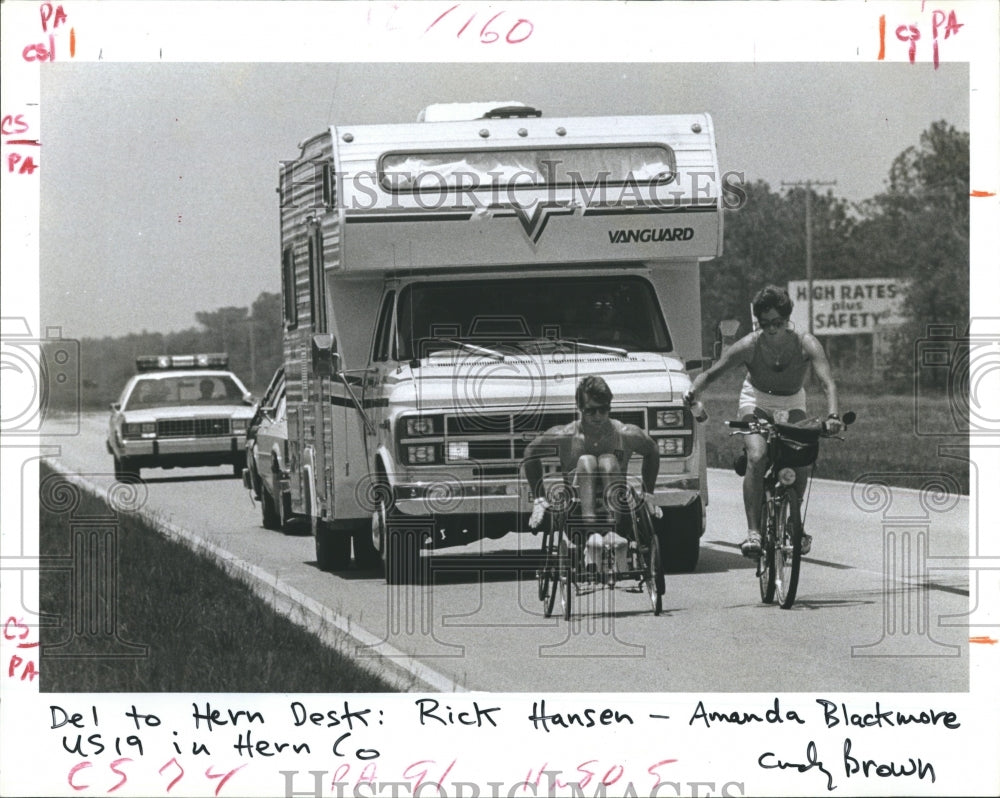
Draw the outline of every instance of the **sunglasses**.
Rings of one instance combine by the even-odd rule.
[[[582,410],[583,414],[589,417],[599,414],[606,415],[610,413],[610,405],[597,405],[595,406],[585,406]]]
[[[787,319],[781,318],[769,320],[758,319],[759,326],[763,329],[778,329],[785,326],[787,323]]]

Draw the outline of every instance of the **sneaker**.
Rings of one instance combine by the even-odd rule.
[[[744,557],[755,557],[759,555],[761,551],[761,539],[759,533],[753,531],[749,531],[745,540],[740,545],[741,552]]]
[[[807,534],[803,533],[801,537],[801,545],[800,547],[801,555],[806,555],[810,553],[812,540],[812,536]]]

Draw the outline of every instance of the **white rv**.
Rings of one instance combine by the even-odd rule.
[[[639,425],[657,440],[662,457],[655,499],[662,504],[661,543],[670,571],[695,569],[707,500],[703,440],[681,397],[691,384],[685,367],[702,366],[699,262],[721,255],[723,198],[712,123],[708,114],[551,118],[521,104],[476,103],[472,116],[429,110],[413,124],[335,125],[301,144],[299,157],[282,166],[279,185],[291,510],[311,518],[319,567],[341,571],[354,559],[364,569],[383,563],[389,583],[420,579],[422,551],[525,530],[530,503],[519,461],[532,436],[575,417],[574,391],[581,376],[602,375],[614,392],[613,417]],[[556,461],[546,465],[547,484],[561,480]],[[633,458],[630,471],[637,478],[640,458]]]

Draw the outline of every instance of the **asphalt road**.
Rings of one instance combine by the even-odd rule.
[[[803,566],[797,602],[791,610],[761,604],[753,566],[739,555],[737,544],[743,533],[740,481],[732,472],[709,471],[708,527],[696,573],[668,576],[663,615],[654,618],[645,595],[633,591],[631,582],[578,595],[571,622],[543,617],[532,570],[539,538],[517,534],[435,554],[432,586],[388,588],[375,573],[328,574],[317,569],[312,537],[264,530],[258,507],[227,468],[169,469],[144,469],[145,507],[167,522],[216,547],[217,555],[248,566],[259,579],[275,585],[284,602],[323,609],[357,636],[344,641],[356,657],[386,656],[419,674],[408,687],[516,692],[528,691],[643,692],[966,691],[969,685],[968,630],[960,624],[970,605],[966,573],[928,570],[926,558],[964,557],[968,552],[969,505],[967,498],[924,497],[901,489],[862,490],[849,484],[815,480],[806,521],[815,543]],[[106,490],[113,483],[111,458],[104,449],[105,415],[84,416],[79,435],[46,438],[60,450],[53,463]]]

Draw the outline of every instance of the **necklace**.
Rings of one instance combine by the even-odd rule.
[[[767,361],[773,361],[772,369],[776,372],[780,372],[787,368],[792,359],[793,352],[789,345],[791,342],[788,334],[780,334],[782,339],[782,344],[777,347],[771,346],[768,342],[768,336],[762,331],[760,341],[762,353]]]

